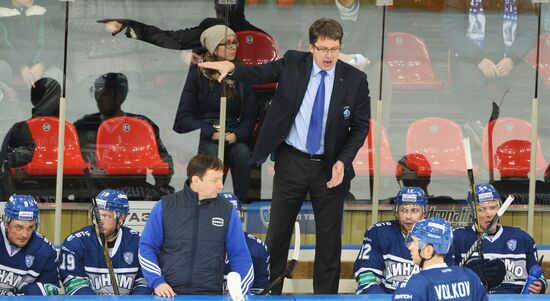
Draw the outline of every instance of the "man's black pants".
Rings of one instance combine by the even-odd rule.
[[[316,236],[315,259],[313,281],[313,289],[315,294],[337,294],[338,290],[340,270],[341,242],[341,233],[343,210],[343,200],[346,193],[341,189],[327,189],[326,168],[322,158],[310,158],[287,145],[283,145],[278,150],[276,159],[270,222],[267,233],[266,242],[271,255],[271,279],[273,280],[282,274],[287,263],[289,246],[295,220],[305,198],[309,191],[315,216]],[[272,294],[280,294],[282,290],[282,284],[272,290]],[[345,182],[339,185],[347,185]]]

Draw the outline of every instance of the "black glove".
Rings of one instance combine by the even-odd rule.
[[[28,146],[22,146],[18,147],[8,150],[7,157],[7,167],[19,167],[27,164],[32,161],[33,156],[35,147],[35,145],[30,145]]]
[[[97,23],[105,23],[105,24],[109,22],[114,21],[118,22],[122,24],[121,28],[113,32],[112,31],[112,36],[114,36],[116,35],[126,28],[131,20],[129,19],[100,19],[102,20],[97,20]]]
[[[470,262],[464,266],[469,268],[476,273],[479,277],[482,283],[486,286],[487,290],[494,290],[501,284],[504,279],[506,272],[505,265],[503,261],[499,259],[484,259]]]

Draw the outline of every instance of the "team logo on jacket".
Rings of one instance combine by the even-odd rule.
[[[515,239],[511,239],[507,241],[507,245],[510,250],[513,251],[515,250],[517,245],[517,241]]]
[[[29,268],[32,266],[32,265],[34,261],[34,256],[32,255],[26,255],[25,258],[25,263],[28,269]]]
[[[344,119],[349,119],[351,115],[350,107],[349,106],[345,106],[343,110],[343,115]]]
[[[125,261],[128,265],[132,264],[134,257],[132,252],[125,252],[123,255]]]
[[[131,130],[131,126],[128,124],[123,124],[123,127],[122,128],[124,132],[129,132]]]
[[[219,217],[213,217],[212,220],[212,225],[218,227],[223,227],[224,225],[224,219]]]
[[[51,127],[49,123],[47,123],[47,122],[43,124],[42,127],[45,132],[46,132],[50,131]]]

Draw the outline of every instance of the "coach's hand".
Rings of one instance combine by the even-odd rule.
[[[497,288],[502,282],[506,273],[505,265],[503,261],[499,259],[485,259],[471,262],[465,265],[465,267],[469,268],[477,274],[484,285],[486,285],[488,290],[492,290]]]
[[[161,284],[154,289],[154,292],[156,296],[165,297],[172,297],[176,296],[176,294],[171,287],[171,286],[166,283],[162,283],[164,284]]]
[[[333,166],[332,171],[332,177],[326,184],[328,188],[333,188],[341,184],[343,180],[344,172],[344,165],[342,161],[338,160]]]
[[[233,72],[235,68],[235,66],[232,62],[228,61],[218,61],[214,62],[203,62],[198,64],[199,67],[204,68],[217,70],[220,74],[218,78],[218,82],[222,83],[221,82],[227,75],[229,73]]]

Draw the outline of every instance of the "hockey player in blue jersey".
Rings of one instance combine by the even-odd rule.
[[[129,212],[129,205],[127,197],[123,192],[111,189],[105,189],[97,195],[96,201],[107,244],[114,273],[117,280],[118,290],[121,295],[152,295],[152,290],[148,288],[142,274],[138,259],[139,233],[123,225]],[[97,226],[92,218],[94,224],[85,227],[69,235],[63,243],[59,257],[59,273],[67,295],[113,295],[114,291],[104,255],[103,244],[98,233]]]
[[[396,287],[410,275],[417,272],[420,268],[413,263],[409,252],[405,246],[404,241],[405,234],[409,232],[415,223],[425,217],[427,212],[428,201],[423,190],[418,187],[402,187],[397,194],[394,206],[395,220],[382,222],[373,225],[366,231],[362,247],[355,262],[353,270],[357,283],[356,294],[362,294],[393,293]]]
[[[532,237],[521,229],[497,224],[481,242],[484,260],[480,260],[476,251],[466,264],[466,265],[479,275],[483,283],[488,284],[489,293],[508,294],[520,294],[528,276],[530,268],[538,263],[538,255],[536,245]],[[491,184],[477,184],[475,188],[477,197],[479,222],[481,232],[485,231],[491,221],[496,214],[501,205],[501,200],[499,194]],[[455,263],[459,263],[476,240],[477,236],[476,225],[455,229],[453,248]],[[529,288],[529,292],[533,294],[544,294],[547,284],[543,274],[539,281],[535,281]],[[472,202],[470,195],[468,195],[468,202]],[[498,285],[501,279],[502,283]],[[503,265],[500,260],[504,261]],[[504,281],[502,279],[504,273]]]
[[[33,196],[12,194],[5,206],[3,219],[0,225],[2,234],[0,245],[0,295],[57,295],[59,288],[59,280],[56,260],[57,254],[46,238],[36,232],[39,221],[39,209]]]
[[[227,254],[231,271],[239,273],[241,277],[241,288],[243,295],[249,293],[254,279],[254,271],[244,236],[239,216],[231,204],[217,195],[223,188],[223,163],[215,155],[200,153],[190,160],[187,169],[187,179],[182,190],[164,197],[154,206],[146,223],[140,243],[139,258],[147,284],[154,289],[155,295],[165,297],[172,297],[178,294],[223,294],[224,261]]]
[[[429,218],[416,223],[406,239],[406,245],[414,262],[423,269],[418,274],[414,274],[398,287],[394,293],[392,300],[422,300],[428,301],[445,300],[468,301],[488,300],[486,291],[477,275],[469,269],[457,266],[447,266],[444,255],[448,253],[453,240],[453,234],[450,224],[445,220],[438,218]]]
[[[270,277],[270,256],[266,245],[262,240],[244,231],[244,234],[248,249],[252,259],[254,271],[254,282],[251,291],[254,294],[258,294],[269,285]],[[241,202],[235,194],[227,192],[223,192],[218,195],[227,201],[231,202],[242,220],[243,216],[243,212]],[[225,276],[230,272],[230,268],[226,259]]]

